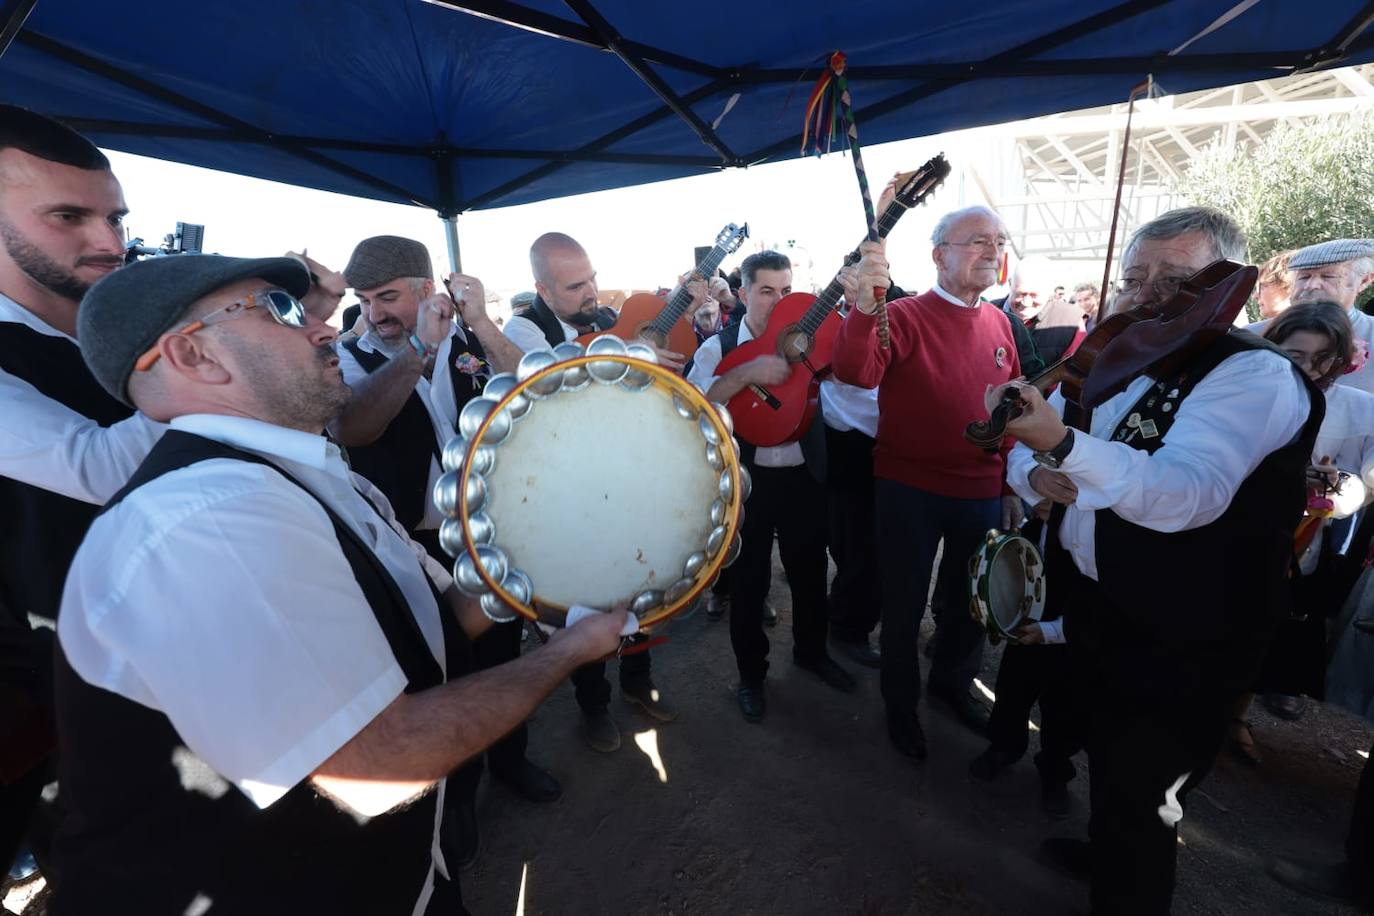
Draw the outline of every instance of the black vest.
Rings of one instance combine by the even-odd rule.
[[[27,624],[26,612],[51,619],[56,617],[68,567],[98,507],[0,476],[0,605]],[[133,415],[134,411],[105,392],[88,371],[77,346],[67,339],[43,334],[21,323],[0,322],[0,369],[30,384],[43,394],[106,428]]]
[[[817,415],[800,440],[805,466],[818,483],[824,483],[826,479],[827,461],[823,419],[818,405]],[[716,335],[720,341],[722,360],[739,345],[740,331],[743,325],[742,320],[724,328]],[[757,447],[736,434],[736,439],[739,445],[741,462],[752,472],[756,468],[755,459]]]
[[[430,460],[440,456],[443,443],[436,442],[433,424],[418,392],[412,391],[400,411],[377,440],[365,446],[352,446],[347,449],[350,466],[382,491],[391,503],[398,519],[408,531],[414,532],[422,522],[430,494],[428,488]],[[466,345],[455,336],[451,339],[450,374],[456,406],[460,412],[467,402],[480,394],[491,374],[484,350],[474,334],[468,332]],[[383,353],[363,350],[355,338],[343,344],[370,375],[389,361]],[[466,372],[456,367],[461,362],[470,366],[472,360],[480,360],[483,365],[479,372]]]
[[[342,812],[303,781],[264,811],[188,751],[166,716],[117,694],[90,685],[73,671],[60,647],[57,656],[57,698],[61,731],[61,788],[66,817],[55,849],[63,876],[52,912],[60,916],[117,911],[144,914],[278,914],[294,916],[305,913],[409,914],[420,893],[430,862],[437,799],[431,792],[403,810],[362,821]],[[407,693],[440,685],[445,680],[397,584],[369,547],[321,500],[343,552],[396,659],[408,679]],[[175,429],[167,433],[107,509],[138,487],[169,472],[207,459],[225,458],[267,464],[298,485],[292,477],[263,458]],[[449,680],[469,667],[466,640],[448,614],[443,614]],[[455,887],[436,875],[438,886],[428,912],[462,912]],[[210,904],[202,910],[191,904],[202,898]]]
[[[525,316],[539,327],[550,347],[566,342],[566,333],[558,317],[541,298],[537,295],[530,309]],[[609,308],[599,307],[596,311],[591,326],[578,329],[579,334],[605,330],[613,326],[618,318],[617,312]]]
[[[1205,526],[1168,534],[1133,524],[1106,508],[1095,513],[1095,552],[1100,592],[1109,605],[1095,613],[1077,602],[1069,639],[1081,638],[1099,650],[1123,679],[1135,681],[1141,688],[1199,689],[1209,683],[1229,689],[1244,689],[1261,660],[1275,624],[1287,614],[1294,531],[1307,503],[1304,475],[1324,413],[1324,396],[1303,377],[1312,405],[1307,419],[1296,439],[1268,454],[1243,482],[1220,517]],[[1207,374],[1231,355],[1264,348],[1282,356],[1275,346],[1247,332],[1234,330],[1215,343],[1179,375],[1152,385],[1127,413],[1110,438],[1151,453],[1163,446],[1180,404]],[[1198,683],[1168,682],[1185,670]],[[1075,637],[1075,623],[1084,627]]]

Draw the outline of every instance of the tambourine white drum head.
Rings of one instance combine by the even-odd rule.
[[[460,433],[443,451],[444,474],[435,486],[435,504],[449,518],[439,532],[443,547],[456,557],[454,582],[496,620],[509,619],[510,611],[556,624],[573,604],[605,609],[626,602],[646,627],[685,609],[739,552],[741,507],[751,488],[748,474],[740,464],[729,414],[676,374],[653,364],[654,351],[645,344],[603,335],[583,349],[574,343],[525,354],[516,373],[493,376],[482,396],[463,406],[458,423]]]
[[[709,507],[718,494],[718,474],[701,458],[705,444],[696,424],[685,422],[674,409],[669,391],[656,386],[640,391],[595,384],[579,391],[561,391],[537,402],[497,451],[497,459],[489,475],[487,512],[496,525],[496,542],[505,550],[512,565],[526,573],[541,601],[566,607],[574,603],[607,607],[647,589],[665,589],[682,576],[685,558],[704,544],[712,528]]]

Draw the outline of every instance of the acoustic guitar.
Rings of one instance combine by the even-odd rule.
[[[749,385],[732,398],[727,406],[734,421],[736,435],[755,446],[770,447],[797,441],[805,434],[817,411],[820,382],[829,375],[834,344],[841,320],[836,309],[844,290],[837,276],[818,297],[807,293],[792,293],[776,303],[763,334],[737,347],[719,363],[719,375],[760,356],[775,354],[793,364],[788,379],[778,386]],[[878,219],[875,227],[880,238],[884,238],[907,210],[923,202],[949,175],[951,167],[941,153],[913,172],[899,176],[895,198]],[[857,249],[844,258],[846,267],[859,261],[860,256]]]
[[[575,340],[584,346],[597,337],[607,334],[629,341],[643,339],[658,347],[690,357],[697,349],[697,339],[686,311],[693,300],[686,283],[681,283],[666,301],[651,293],[636,294],[626,299],[621,307],[617,321],[611,328],[578,336]],[[717,236],[714,247],[695,267],[689,279],[708,280],[713,277],[724,258],[738,249],[748,235],[748,225],[738,226],[732,223],[725,226]]]

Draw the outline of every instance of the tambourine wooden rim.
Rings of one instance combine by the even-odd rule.
[[[1044,576],[1044,562],[1036,545],[1016,531],[1002,532],[995,529],[989,531],[969,562],[970,614],[992,637],[1014,640],[1013,631],[1024,622],[1041,620],[1044,610],[1045,589]],[[1010,627],[1004,627],[993,612],[991,605],[991,577],[998,555],[1015,545],[1034,559],[1030,575],[1024,577],[1024,590],[1017,617]]]
[[[568,608],[551,602],[537,602],[533,582],[528,603],[517,598],[488,572],[476,549],[480,546],[469,526],[469,480],[474,471],[474,456],[489,429],[517,398],[526,397],[532,404],[560,391],[529,398],[527,392],[545,378],[591,364],[622,363],[630,370],[645,374],[696,409],[697,418],[706,417],[719,438],[723,471],[729,472],[731,484],[723,522],[715,528],[725,528],[723,541],[693,577],[694,585],[685,593],[638,616],[641,630],[654,626],[690,606],[732,559],[740,536],[741,510],[749,484],[745,482],[733,437],[732,425],[722,416],[723,408],[711,403],[700,390],[673,371],[625,353],[591,353],[560,360],[531,373],[498,399],[469,440],[458,475],[458,506],[464,551],[472,558],[475,571],[488,591],[514,612],[533,621],[559,625]],[[593,375],[592,384],[619,384],[623,379],[607,383]],[[559,612],[555,615],[541,612],[541,608]],[[712,444],[703,437],[703,446]]]

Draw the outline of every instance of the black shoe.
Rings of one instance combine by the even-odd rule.
[[[709,621],[719,621],[725,616],[730,607],[730,599],[728,595],[719,595],[711,593],[707,599],[706,608],[706,616]]]
[[[913,713],[906,717],[896,718],[889,716],[887,724],[890,741],[896,750],[903,755],[914,760],[926,760],[928,752],[926,738],[919,718]]]
[[[753,722],[760,722],[766,714],[766,698],[763,683],[741,683],[737,690],[737,699],[740,710],[746,721]]]
[[[817,675],[824,683],[838,690],[848,692],[854,690],[857,682],[852,675],[826,654],[813,661],[808,661],[798,658],[794,653],[794,664]]]
[[[592,749],[602,753],[610,753],[615,751],[621,746],[621,737],[617,724],[605,708],[592,711],[583,711],[581,724],[584,739]]]
[[[677,718],[679,712],[665,700],[657,687],[650,681],[642,685],[628,688],[622,685],[622,695],[624,700],[631,705],[635,706],[652,718],[662,722],[671,722]]]
[[[974,780],[985,783],[993,780],[1005,770],[1017,762],[1020,755],[1014,755],[1008,752],[992,748],[988,748],[971,762],[968,769],[969,774]]]
[[[762,616],[762,621],[765,627],[775,627],[779,621],[779,616],[775,608],[770,603],[765,602],[763,607]]]
[[[1267,870],[1272,877],[1286,886],[1312,896],[1319,896],[1346,903],[1359,905],[1366,902],[1358,892],[1348,863],[1319,863],[1280,857],[1270,862]]]
[[[531,802],[540,803],[550,803],[558,800],[561,796],[561,785],[550,773],[526,759],[522,759],[510,769],[493,770],[493,778],[505,785],[521,797]]]
[[[448,846],[454,851],[459,871],[466,871],[475,864],[480,854],[480,835],[473,804],[468,801],[461,801],[447,811],[442,823],[443,830],[447,834]]]
[[[960,692],[937,686],[929,686],[927,691],[930,698],[939,700],[946,704],[963,724],[980,736],[986,736],[990,717],[990,711],[987,706],[971,695],[967,690]]]
[[[878,670],[881,666],[881,654],[870,645],[866,637],[851,639],[842,637],[832,634],[830,638],[831,645],[838,650],[852,661],[864,667]]]
[[[1042,864],[1070,878],[1086,882],[1092,879],[1092,847],[1088,841],[1065,837],[1052,837],[1041,842],[1037,857]]]
[[[1068,791],[1066,783],[1055,781],[1041,780],[1041,803],[1043,812],[1049,819],[1058,821],[1068,818],[1072,812],[1072,799]]]

